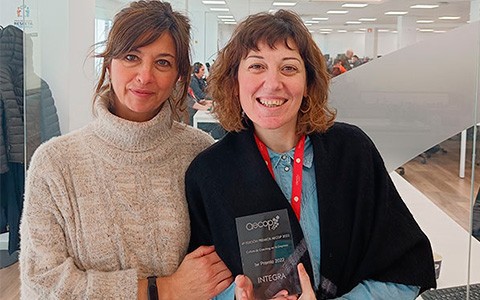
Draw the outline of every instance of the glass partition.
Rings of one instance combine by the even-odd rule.
[[[367,132],[381,152],[388,170],[393,171],[400,167],[401,177],[392,171],[392,177],[404,199],[422,228],[427,234],[437,257],[442,257],[441,273],[437,281],[439,288],[480,282],[480,269],[471,266],[480,266],[480,242],[472,237],[471,223],[473,199],[476,195],[480,180],[471,175],[475,168],[471,155],[475,145],[475,130],[469,130],[467,135],[466,160],[468,168],[465,178],[459,177],[459,165],[464,162],[460,156],[461,132],[475,126],[478,96],[479,47],[480,43],[479,22],[473,22],[448,32],[385,55],[334,78],[331,85],[332,105],[338,109],[338,120],[356,124]]]
[[[395,35],[380,40],[388,44],[383,47],[392,51],[334,78],[331,85],[331,103],[338,111],[338,120],[355,124],[365,130],[380,150],[396,186],[416,219],[431,241],[433,250],[442,261],[438,282],[439,288],[480,282],[480,200],[476,200],[480,185],[477,138],[480,56],[480,26],[478,20],[444,33],[423,36],[419,42],[398,50]],[[0,114],[2,121],[0,148],[1,203],[0,216],[0,292],[18,288],[18,223],[23,203],[24,178],[31,156],[40,144],[55,136],[67,133],[88,123],[91,118],[91,99],[95,78],[93,60],[86,59],[93,44],[104,39],[110,27],[113,15],[126,1],[89,0],[81,1],[54,1],[47,3],[36,0],[10,0],[0,2]],[[200,0],[186,0],[176,5],[195,10],[194,32],[205,36],[191,36],[193,40],[214,41],[201,47],[212,49],[222,45],[232,32],[232,26],[219,23],[217,37],[207,36],[203,25],[212,23],[212,13],[204,21],[198,11],[203,7]],[[335,44],[348,45],[344,37],[315,36],[321,49],[340,49]],[[211,51],[196,50],[193,42],[194,61],[205,61],[211,57]],[[16,225],[7,225],[14,217],[10,210],[17,212]],[[356,32],[356,41],[368,41],[368,31],[361,39]],[[9,105],[18,105],[15,114],[8,110]],[[18,299],[18,293],[13,293],[5,299]],[[15,135],[11,137],[12,124],[16,125]],[[199,53],[204,53],[209,57],[198,57]],[[242,5],[232,0],[237,8]]]

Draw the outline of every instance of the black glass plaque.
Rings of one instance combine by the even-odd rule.
[[[286,290],[291,294],[300,294],[301,290],[296,267],[302,254],[305,252],[305,249],[294,249],[294,246],[288,213],[286,209],[273,211],[252,215],[236,218],[236,223],[243,269],[244,274],[250,278],[253,282],[256,299],[270,299],[277,293],[282,290]]]

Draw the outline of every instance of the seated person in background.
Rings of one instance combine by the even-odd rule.
[[[194,93],[193,94],[193,90],[190,86],[188,89],[187,98],[187,107],[189,118],[189,125],[193,125],[193,117],[198,110],[206,111],[210,111],[212,109],[213,101],[209,100],[197,100]]]
[[[193,66],[193,72],[190,83],[190,87],[193,91],[195,98],[199,100],[207,99],[206,88],[207,85],[204,77],[205,73],[205,67],[202,63],[198,62],[195,62]]]
[[[235,291],[236,300],[253,299],[252,281],[259,283],[259,278],[248,278],[244,274],[236,224],[237,218],[282,210],[288,215],[295,254],[286,259],[285,274],[295,277],[298,272],[302,288],[301,299],[415,299],[419,293],[436,285],[432,250],[428,239],[419,227],[398,193],[374,144],[362,130],[355,126],[334,121],[336,112],[328,106],[329,76],[320,50],[300,17],[286,10],[280,10],[272,14],[262,13],[251,16],[237,26],[230,40],[219,53],[209,77],[209,91],[216,101],[214,112],[220,122],[228,132],[224,138],[198,155],[186,171],[186,192],[191,221],[191,233],[190,251],[201,245],[212,245],[236,278],[235,283],[216,299],[233,299]],[[271,293],[262,298],[289,294],[283,282],[280,287],[272,288]]]
[[[335,77],[346,72],[347,71],[342,64],[342,61],[338,58],[334,60],[334,64],[333,64],[331,73],[332,77]]]
[[[361,60],[360,59],[357,55],[353,55],[352,60],[352,64],[354,68],[359,66],[361,65],[363,61]]]

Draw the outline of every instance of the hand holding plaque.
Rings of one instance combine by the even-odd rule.
[[[287,209],[281,210],[273,211],[252,215],[236,218],[236,223],[243,269],[244,274],[249,277],[252,281],[254,289],[255,299],[269,299],[276,295],[279,291],[286,290],[290,295],[302,293],[298,276],[297,267],[301,257],[305,253],[306,249],[304,242],[294,250],[293,239]]]

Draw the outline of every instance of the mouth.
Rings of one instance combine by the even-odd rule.
[[[144,96],[142,97],[153,95],[151,94],[155,94],[152,91],[143,89],[131,89],[131,92],[136,95],[139,96]]]
[[[271,108],[279,107],[288,101],[285,99],[277,99],[273,100],[267,99],[256,98],[257,102],[266,107]]]

